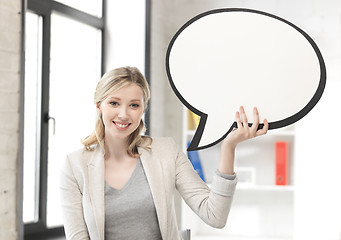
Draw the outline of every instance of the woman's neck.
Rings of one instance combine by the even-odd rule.
[[[105,159],[110,159],[118,161],[121,161],[127,158],[127,156],[129,156],[127,152],[128,147],[128,143],[127,139],[123,139],[113,138],[109,136],[111,135],[106,134],[104,140],[105,155]]]

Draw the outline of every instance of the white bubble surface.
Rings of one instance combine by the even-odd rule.
[[[191,20],[180,29],[170,43],[167,55],[167,72],[173,89],[182,102],[191,110],[197,113],[202,112],[202,119],[206,119],[204,128],[198,129],[195,138],[197,138],[192,150],[209,147],[220,141],[229,131],[235,120],[235,113],[241,105],[245,108],[250,124],[253,118],[252,110],[255,105],[259,109],[261,120],[266,117],[273,128],[285,126],[299,120],[316,104],[323,92],[325,80],[325,69],[322,57],[316,45],[310,37],[300,29],[287,21],[272,15],[252,10],[237,10],[226,9],[219,11],[212,11]]]

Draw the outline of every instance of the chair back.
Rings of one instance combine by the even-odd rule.
[[[180,234],[183,240],[190,240],[190,229],[185,229],[187,230],[182,230],[181,229]]]

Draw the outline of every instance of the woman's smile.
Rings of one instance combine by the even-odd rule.
[[[116,129],[123,131],[121,130],[125,130],[132,124],[130,123],[125,123],[113,121],[114,125],[118,128]]]

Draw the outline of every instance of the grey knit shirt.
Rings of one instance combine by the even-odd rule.
[[[119,190],[112,187],[105,182],[105,240],[133,240],[137,239],[142,240],[161,240],[162,238],[160,231],[154,203],[151,192],[141,161],[139,160],[130,178],[123,188]],[[236,176],[232,175],[223,174],[217,171],[216,174],[229,180],[233,180]]]
[[[133,240],[137,239],[144,240],[162,240],[157,217],[153,199],[152,198],[151,191],[140,160],[139,160],[136,167],[127,183],[120,190],[113,188],[106,183],[105,186],[105,240]]]

